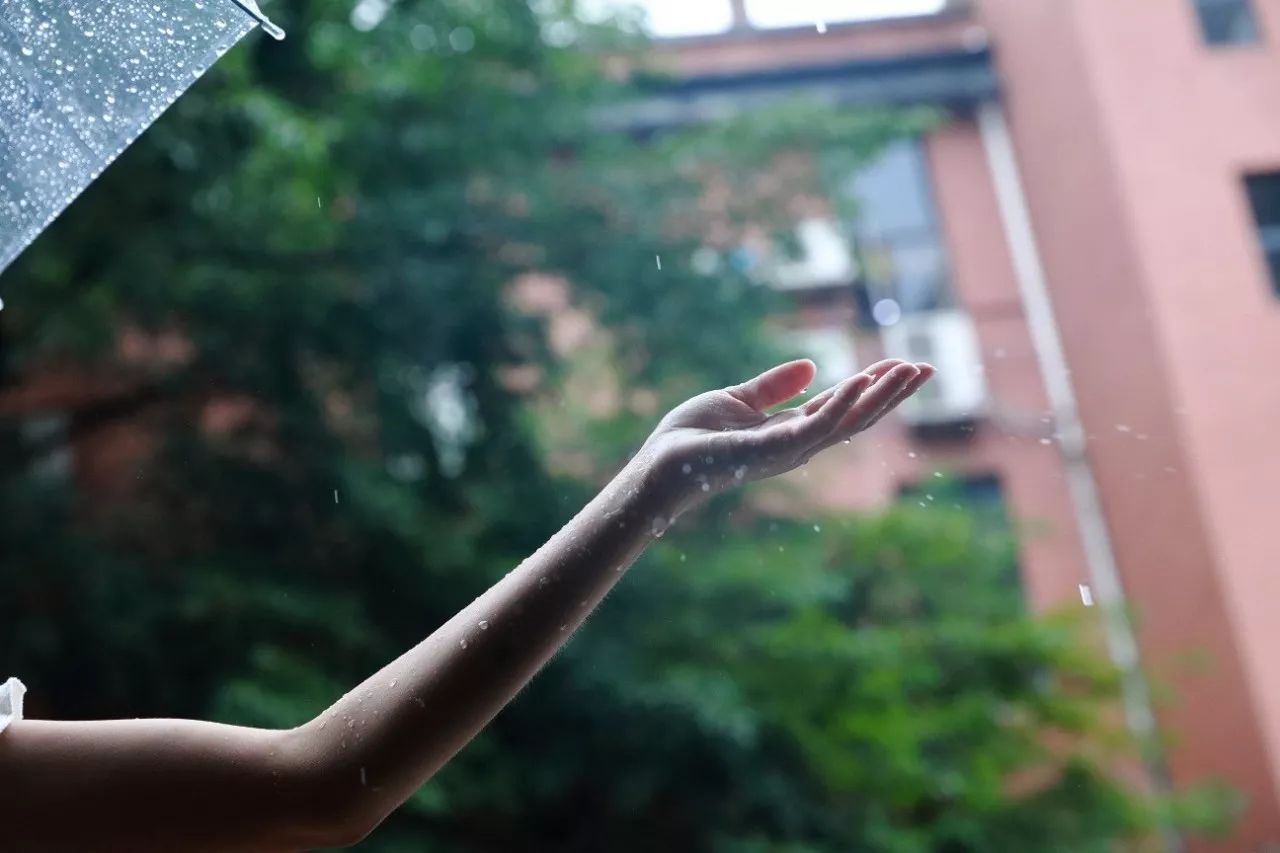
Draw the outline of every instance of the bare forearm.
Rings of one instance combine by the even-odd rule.
[[[362,803],[363,820],[378,819],[399,804],[474,736],[521,689],[582,622],[670,518],[679,497],[662,485],[652,460],[640,456],[544,546],[428,638],[343,697],[320,717],[298,730],[309,753],[336,764],[333,795],[338,802],[350,797]]]
[[[422,643],[351,691],[317,719],[289,731],[262,731],[195,721],[18,722],[0,738],[0,778],[17,780],[18,797],[0,797],[0,823],[20,848],[52,850],[287,850],[352,842],[370,830],[480,730],[546,662],[680,508],[715,491],[793,469],[821,450],[866,428],[927,380],[933,369],[885,361],[798,407],[767,415],[767,409],[797,394],[813,377],[813,364],[793,361],[734,387],[698,395],[666,416],[635,461],[546,545]]]

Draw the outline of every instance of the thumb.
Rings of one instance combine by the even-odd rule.
[[[813,362],[807,359],[801,359],[776,366],[748,381],[725,389],[748,405],[758,410],[763,410],[788,400],[804,391],[812,381],[816,372],[816,367]]]

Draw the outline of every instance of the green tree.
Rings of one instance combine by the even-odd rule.
[[[368,31],[352,27],[350,2],[294,4],[284,44],[252,40],[233,51],[100,179],[4,277],[4,383],[12,389],[64,369],[95,378],[101,392],[74,409],[72,438],[93,442],[123,427],[151,445],[107,490],[72,490],[40,462],[49,447],[8,422],[0,431],[0,624],[5,624],[9,665],[33,683],[33,711],[66,716],[195,715],[261,725],[294,725],[439,623],[536,546],[586,497],[590,481],[553,475],[535,411],[572,410],[543,320],[512,307],[510,282],[529,271],[561,274],[612,345],[607,366],[623,388],[649,388],[663,402],[744,376],[774,356],[760,328],[776,299],[732,269],[699,273],[688,260],[707,235],[695,211],[703,176],[713,172],[744,187],[773,150],[802,148],[843,169],[927,119],[918,114],[779,112],[647,142],[598,132],[599,110],[624,102],[629,90],[602,77],[592,51],[637,47],[619,28],[582,24],[569,4],[454,0],[402,0]],[[1149,805],[1109,780],[1092,746],[1115,682],[1063,624],[1027,619],[1010,582],[1008,556],[957,517],[902,512],[871,522],[823,522],[825,533],[724,503],[640,564],[594,622],[504,715],[366,845],[371,850],[1024,850],[1056,837],[1065,851],[1096,848],[1149,826]],[[577,428],[597,471],[616,462],[651,415],[629,408]],[[148,346],[167,338],[169,357],[132,359],[118,345],[126,331]],[[1050,755],[1042,736],[1057,728],[1080,738],[1068,757]],[[536,369],[537,388],[518,392],[504,378],[514,364]],[[1044,765],[1049,782],[1018,791],[1009,779]]]

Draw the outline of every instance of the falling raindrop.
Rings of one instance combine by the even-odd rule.
[[[827,31],[827,25],[825,21],[819,20],[815,22],[816,31],[820,34],[825,34]]]
[[[333,499],[335,504],[339,504],[339,494],[337,489],[333,489]]]
[[[661,272],[662,267],[660,255],[655,255],[655,261],[657,269]]]
[[[1091,607],[1094,605],[1094,601],[1092,591],[1089,585],[1083,583],[1078,585],[1080,595],[1083,605],[1087,607]]]
[[[821,528],[819,524],[814,524],[813,527],[814,532],[821,532]]]

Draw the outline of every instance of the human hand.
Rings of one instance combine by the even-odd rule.
[[[806,403],[770,414],[765,411],[802,393],[814,378],[815,365],[805,359],[780,365],[740,385],[703,393],[678,406],[663,418],[641,451],[656,465],[663,480],[675,488],[683,505],[746,481],[774,476],[804,465],[813,455],[866,429],[922,387],[936,372],[931,365],[888,358],[833,386]]]

